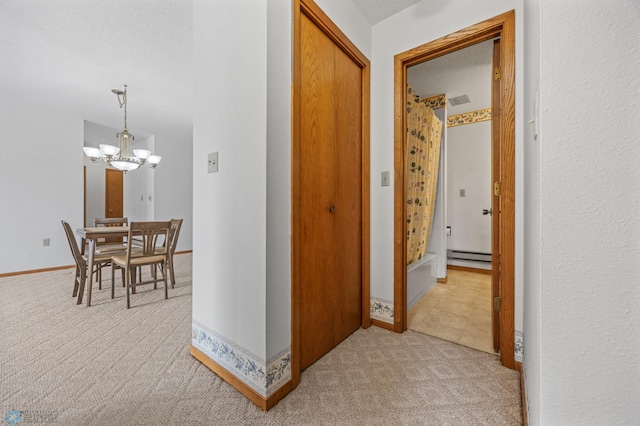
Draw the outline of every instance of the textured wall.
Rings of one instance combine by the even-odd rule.
[[[40,110],[32,104],[24,108],[5,97],[0,97],[0,126],[3,130],[1,142],[2,152],[0,156],[0,198],[3,204],[0,210],[0,231],[2,235],[0,246],[0,273],[4,273],[70,265],[74,263],[60,220],[66,220],[74,229],[83,225],[83,119],[73,114]],[[42,247],[43,238],[50,238],[50,247]]]
[[[640,258],[640,160],[639,135],[640,55],[640,8],[635,1],[607,2],[589,0],[563,2],[543,1],[541,11],[541,170],[541,312],[540,423],[569,425],[640,424]]]

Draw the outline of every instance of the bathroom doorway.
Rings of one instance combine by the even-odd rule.
[[[394,311],[397,318],[394,329],[399,332],[407,330],[407,314],[406,233],[406,177],[405,173],[406,131],[404,108],[406,104],[407,68],[479,43],[497,38],[501,40],[499,52],[500,56],[498,108],[499,122],[497,131],[499,148],[497,174],[493,176],[495,195],[499,208],[494,210],[494,219],[499,224],[493,231],[499,247],[495,255],[500,255],[499,267],[494,263],[496,272],[499,310],[500,340],[499,345],[502,364],[509,368],[515,368],[514,349],[514,240],[515,218],[514,210],[515,172],[514,154],[515,138],[515,49],[514,12],[511,11],[395,56],[395,107],[395,199],[394,203],[395,263]]]

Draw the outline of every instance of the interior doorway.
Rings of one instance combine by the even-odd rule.
[[[497,97],[499,121],[497,132],[499,149],[494,185],[494,191],[498,206],[493,213],[498,225],[495,230],[498,247],[497,253],[498,261],[492,266],[496,272],[496,287],[499,293],[495,303],[499,310],[500,340],[499,345],[502,364],[509,368],[515,368],[514,351],[514,244],[515,216],[514,212],[515,168],[514,158],[515,134],[515,13],[511,11],[395,56],[394,106],[395,112],[395,165],[394,238],[395,242],[394,253],[394,286],[395,331],[402,332],[407,329],[406,214],[406,117],[404,111],[407,100],[407,68],[481,42],[497,38],[501,40],[499,47],[500,59],[500,83]]]
[[[123,175],[125,174],[121,171],[107,168],[105,171],[105,218],[119,218],[124,217],[123,210],[124,184]]]
[[[411,263],[407,269],[407,328],[490,353],[498,352],[493,346],[491,276],[492,226],[492,119],[493,53],[495,40],[491,39],[407,68],[407,82],[420,104],[432,109],[442,123],[441,152],[437,195],[434,202],[436,215],[427,252],[428,257],[435,255],[439,262]],[[409,145],[419,143],[409,134]]]

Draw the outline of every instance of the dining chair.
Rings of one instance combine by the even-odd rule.
[[[130,222],[126,254],[122,255],[112,256],[112,298],[114,294],[115,268],[124,269],[123,276],[126,289],[126,301],[127,309],[130,309],[130,293],[134,293],[136,286],[153,283],[156,289],[158,280],[156,265],[158,264],[164,284],[165,299],[168,299],[167,268],[168,248],[169,244],[163,243],[168,239],[172,221],[153,221],[151,222]],[[136,270],[146,265],[152,266],[152,275],[151,279],[144,281],[141,273],[138,281]],[[138,247],[133,244],[133,235],[138,237],[142,245]]]
[[[88,259],[87,255],[83,255],[81,252],[74,234],[71,227],[68,222],[61,220],[76,266],[76,270],[72,297],[78,297],[78,304],[80,304],[80,299],[79,295],[84,292],[88,270]],[[103,266],[110,264],[112,254],[94,254],[94,270],[88,272],[93,273],[100,271]],[[101,274],[97,274],[99,283],[101,279]]]
[[[126,244],[116,238],[116,240],[109,238],[103,238],[96,241],[96,253],[110,255],[123,254],[126,248]],[[94,226],[99,227],[128,226],[129,222],[127,217],[121,217],[119,218],[94,218]],[[102,289],[101,284],[101,270],[99,270],[98,275],[99,289]]]
[[[169,275],[171,282],[171,289],[175,288],[174,256],[178,240],[183,219],[171,219],[171,226],[168,240],[169,244],[167,255],[167,267]]]

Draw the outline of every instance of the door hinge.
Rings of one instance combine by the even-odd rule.
[[[501,311],[501,297],[495,297],[494,300],[494,311],[499,312]]]
[[[494,72],[494,80],[500,80],[501,78],[501,68],[500,66],[496,66]]]
[[[501,181],[498,181],[494,182],[494,195],[499,196],[501,196]]]

